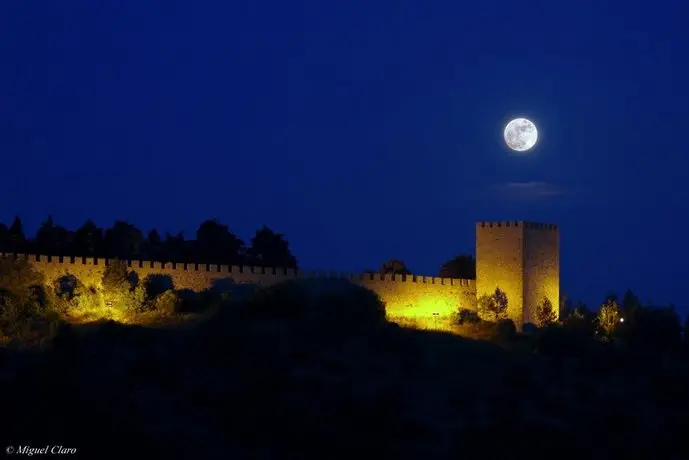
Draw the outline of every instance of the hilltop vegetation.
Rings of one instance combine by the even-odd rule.
[[[340,280],[300,280],[250,292],[203,293],[187,306],[194,314],[170,310],[168,301],[180,309],[178,294],[144,282],[134,287],[126,278],[126,272],[114,266],[102,282],[115,297],[68,283],[52,292],[30,268],[20,262],[3,262],[0,289],[3,334],[14,336],[6,348],[0,348],[0,405],[3,409],[2,436],[7,445],[60,445],[78,448],[84,458],[120,458],[136,454],[173,458],[266,458],[297,459],[348,458],[366,451],[380,458],[499,458],[517,455],[556,455],[560,458],[686,458],[685,427],[689,422],[689,367],[677,317],[668,309],[655,309],[627,302],[629,321],[612,326],[583,308],[574,309],[561,323],[549,322],[527,336],[516,334],[510,321],[485,322],[471,312],[457,312],[457,332],[483,337],[477,341],[447,333],[413,330],[386,321],[383,303],[371,292]],[[140,315],[155,314],[168,319],[165,327],[143,327],[110,321],[72,325],[65,322],[65,311],[79,309],[89,296],[114,304],[101,307]],[[613,298],[606,309],[625,311]],[[177,321],[191,314],[195,321]]]

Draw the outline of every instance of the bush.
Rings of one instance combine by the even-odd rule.
[[[481,320],[479,317],[477,312],[472,310],[466,309],[460,309],[455,315],[454,320],[454,324],[460,325],[467,324],[475,324],[480,322]]]
[[[82,310],[105,309],[105,303],[102,295],[95,287],[87,287],[80,282],[79,281],[69,301],[70,307],[78,310]]]
[[[43,283],[45,279],[43,275],[35,270],[26,260],[14,260],[7,258],[0,258],[0,341],[24,344],[36,344],[53,335],[59,322],[58,301],[52,290],[47,291]]]
[[[313,307],[311,318],[325,326],[355,331],[385,323],[385,306],[377,294],[365,288],[352,284],[344,292],[321,294]]]
[[[34,293],[33,289],[37,287],[43,288],[45,279],[42,273],[36,271],[28,261],[24,260],[13,260],[9,258],[0,258],[0,292],[6,292],[17,298],[22,300],[30,298]]]
[[[102,286],[106,293],[106,294],[113,293],[119,293],[123,291],[129,291],[132,287],[129,277],[126,263],[118,260],[113,260],[105,269],[102,278]]]
[[[246,304],[246,311],[253,317],[290,320],[296,320],[303,319],[306,311],[306,304],[309,301],[302,287],[298,285],[295,281],[286,281],[260,290],[251,295]]]
[[[167,290],[161,294],[155,299],[154,304],[154,311],[163,314],[175,314],[178,310],[178,306],[180,302],[179,296],[172,290]]]
[[[45,293],[41,294],[34,292],[33,296],[22,298],[6,292],[0,295],[0,342],[12,342],[22,344],[38,344],[54,335],[60,322],[60,316],[53,303],[47,302]]]
[[[367,289],[343,280],[290,280],[261,290],[254,294],[246,304],[246,310],[251,316],[295,322],[309,323],[331,328],[357,330],[385,322],[385,307],[378,295]]]

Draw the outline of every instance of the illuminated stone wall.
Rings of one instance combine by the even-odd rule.
[[[508,304],[508,317],[513,320],[518,327],[523,322],[524,276],[524,270],[523,225],[519,222],[478,222],[476,228],[477,293],[477,297],[493,294],[498,287],[507,294]]]
[[[535,323],[535,315],[536,307],[543,302],[544,297],[551,301],[555,314],[559,316],[559,301],[560,297],[559,280],[559,232],[556,226],[547,224],[525,223],[524,229],[525,235],[525,261],[524,280],[525,292],[524,303],[525,307],[524,316],[524,323],[530,322]]]
[[[535,307],[547,296],[557,313],[559,309],[559,232],[555,225],[516,221],[503,221],[499,222],[478,222],[476,228],[477,292],[477,297],[487,294],[492,294],[498,286],[508,296],[508,315],[520,329],[524,323],[535,322]]]
[[[422,276],[369,274],[357,275],[335,272],[317,272],[218,265],[177,264],[146,261],[127,261],[128,266],[142,279],[152,274],[169,275],[176,289],[188,289],[199,291],[212,287],[215,282],[267,286],[290,279],[301,278],[330,278],[345,279],[376,292],[385,303],[388,316],[423,320],[427,324],[436,321],[443,322],[460,308],[477,310],[477,296],[494,293],[496,286],[506,292],[508,297],[508,315],[519,329],[526,322],[533,321],[533,309],[546,295],[557,311],[559,304],[559,234],[556,226],[523,222],[479,222],[476,227],[477,281]],[[36,255],[8,255],[28,260],[45,275],[49,284],[66,275],[73,275],[89,286],[99,286],[107,263],[106,259],[37,256]]]
[[[257,267],[216,265],[178,264],[144,261],[127,261],[127,265],[142,279],[150,275],[168,275],[171,279],[175,289],[188,289],[199,291],[212,287],[215,282],[267,286],[286,280],[300,278],[318,278],[345,279],[376,292],[386,304],[386,309],[389,317],[429,318],[435,320],[446,320],[460,308],[476,309],[475,282],[471,280],[450,279],[437,277],[370,274],[357,275],[335,272],[296,271],[292,269],[265,269]],[[109,261],[105,259],[3,254],[9,256],[28,260],[34,267],[45,275],[47,284],[52,285],[63,276],[72,275],[88,286],[100,287],[102,275]]]

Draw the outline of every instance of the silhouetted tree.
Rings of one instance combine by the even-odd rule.
[[[636,309],[641,308],[641,303],[639,298],[632,293],[631,289],[628,289],[625,294],[622,301],[622,309],[626,318],[629,315],[633,315]]]
[[[478,300],[478,307],[479,315],[485,320],[497,322],[507,318],[508,300],[506,293],[498,288],[495,291],[492,295],[483,295]]]
[[[89,219],[78,229],[76,231],[74,235],[73,248],[76,256],[95,257],[106,255],[103,245],[103,233],[102,229],[98,228],[93,221]]]
[[[411,274],[411,273],[403,262],[399,260],[393,259],[383,264],[380,269],[380,273],[385,274]]]
[[[140,257],[143,240],[142,232],[133,225],[125,221],[117,220],[112,228],[107,229],[105,233],[104,244],[107,253],[107,257],[118,257],[124,259],[135,259]]]
[[[35,243],[37,251],[42,254],[53,254],[54,246],[53,241],[55,237],[54,233],[55,227],[52,216],[48,216],[46,221],[42,222],[36,234]]]
[[[173,261],[189,261],[190,257],[190,251],[184,237],[183,232],[180,232],[174,236],[167,232],[163,245],[163,250],[168,260]]]
[[[614,302],[619,305],[618,296],[615,292],[609,291],[606,295],[603,304],[608,304],[606,303]]]
[[[7,248],[8,242],[8,230],[6,225],[2,223],[0,223],[0,252],[8,252]]]
[[[249,263],[257,266],[274,267],[297,268],[297,259],[290,251],[288,243],[280,233],[276,233],[264,225],[262,228],[257,231],[251,242],[251,246],[247,252],[249,259]]]
[[[623,322],[618,329],[617,335],[624,339],[627,343],[634,345],[636,340],[633,336],[637,328],[637,323],[641,314],[642,306],[640,301],[629,288],[625,293],[620,308],[621,319],[623,317]]]
[[[157,230],[153,229],[148,232],[147,238],[144,243],[144,248],[143,252],[146,258],[152,260],[158,260],[167,259],[168,255],[166,254],[163,242]]]
[[[576,305],[572,307],[568,314],[560,317],[563,327],[569,330],[579,336],[584,337],[588,337],[593,336],[595,329],[595,316],[582,301],[578,301]]]
[[[22,220],[18,216],[14,218],[13,222],[9,228],[7,234],[7,243],[9,252],[13,252],[18,253],[25,252],[28,248],[27,240],[24,233]]]
[[[454,258],[444,263],[440,269],[440,277],[444,278],[467,279],[476,279],[476,262],[472,255],[459,255]]]
[[[199,227],[196,234],[195,251],[196,258],[199,263],[230,264],[235,264],[240,263],[244,247],[244,242],[231,232],[227,225],[221,224],[216,220],[205,220]]]
[[[563,318],[563,327],[574,328],[580,326],[587,321],[583,312],[578,308],[574,308],[567,316]]]
[[[580,301],[578,301],[574,310],[580,312],[585,319],[589,321],[593,320],[595,315],[593,313],[584,302]]]
[[[561,293],[559,301],[559,318],[566,318],[573,311],[575,307],[571,301],[565,293]]]
[[[553,323],[557,320],[557,316],[553,306],[549,299],[545,296],[541,303],[538,304],[536,308],[536,325],[541,328]]]
[[[634,312],[634,320],[630,325],[626,320],[622,327],[624,333],[624,337],[629,345],[646,350],[651,350],[669,352],[679,349],[681,338],[681,321],[673,306],[663,307],[647,307],[637,306]]]
[[[74,255],[72,243],[74,234],[64,227],[55,224],[51,215],[41,225],[36,234],[34,250],[40,254],[53,255]]]

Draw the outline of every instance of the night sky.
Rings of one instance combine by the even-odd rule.
[[[104,228],[123,218],[144,230],[183,231],[189,239],[203,219],[216,217],[247,241],[262,223],[285,234],[302,267],[361,271],[398,257],[415,273],[437,275],[441,263],[459,253],[473,252],[476,220],[530,220],[558,224],[561,229],[561,286],[568,297],[599,304],[610,289],[621,293],[629,286],[644,300],[676,304],[684,314],[689,308],[685,288],[689,275],[689,150],[686,139],[689,122],[689,4],[686,0],[642,2],[559,2],[351,0],[345,1],[104,2],[90,1],[7,1],[0,3],[0,149],[4,195],[0,205],[0,220],[8,224],[19,214],[29,234],[51,213],[57,223],[75,229],[89,217]],[[539,144],[527,156],[510,155],[502,143],[502,127],[515,115],[529,116],[539,127]]]

